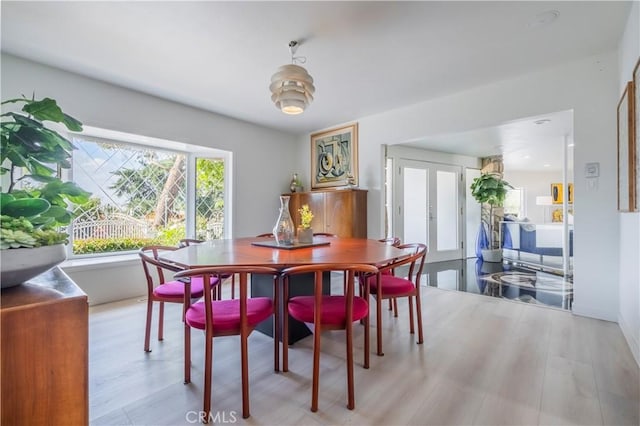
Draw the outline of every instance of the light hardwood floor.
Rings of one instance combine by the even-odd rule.
[[[346,389],[344,332],[323,332],[318,413],[310,413],[312,354],[312,338],[307,338],[291,346],[289,373],[273,373],[272,339],[254,331],[249,340],[251,418],[241,419],[241,399],[239,341],[237,337],[215,338],[212,409],[220,422],[259,425],[550,425],[640,425],[639,371],[617,324],[575,316],[568,312],[483,296],[423,287],[423,305],[425,344],[417,345],[409,332],[406,300],[399,301],[400,318],[393,318],[387,310],[383,318],[385,356],[379,357],[372,352],[370,370],[362,369],[362,327],[355,326],[355,371],[356,407],[352,412],[346,408]],[[166,308],[165,341],[159,342],[152,336],[152,353],[143,352],[145,301],[128,300],[92,307],[90,311],[90,418],[93,425],[191,425],[202,408],[203,362],[203,335],[199,332],[192,332],[192,384],[183,385],[183,347],[180,305],[170,303]],[[375,313],[371,333],[373,351],[375,347]]]

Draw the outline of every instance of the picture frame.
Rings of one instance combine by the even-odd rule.
[[[635,207],[634,211],[640,211],[640,57],[639,57],[633,71],[633,78],[634,100],[633,107],[634,113],[633,118],[633,125],[635,136],[634,146],[635,162]]]
[[[636,210],[635,191],[636,178],[635,174],[636,168],[635,147],[634,110],[634,90],[633,82],[629,81],[626,85],[617,107],[617,146],[618,168],[617,172],[618,182],[618,204],[617,209],[621,212],[632,212]]]
[[[346,186],[358,186],[358,123],[348,125],[316,133],[311,135],[311,188],[315,189]]]
[[[551,186],[551,192],[552,204],[562,204],[564,199],[563,192],[563,184],[561,183],[552,183]]]

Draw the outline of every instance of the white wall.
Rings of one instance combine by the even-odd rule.
[[[250,236],[271,230],[278,216],[279,194],[288,190],[291,173],[295,166],[294,137],[288,134],[140,93],[8,55],[1,54],[2,100],[24,95],[29,96],[35,91],[36,96],[55,98],[64,111],[90,126],[216,148],[233,152],[234,187],[233,200],[233,237]],[[70,268],[66,270],[89,295],[91,303],[98,303],[130,296],[134,285],[145,291],[144,283],[137,278],[139,265],[121,266],[130,270],[115,276],[113,266],[94,269],[91,274]],[[124,280],[127,275],[136,279]]]
[[[520,118],[541,115],[549,112],[574,110],[574,155],[576,203],[574,261],[575,295],[573,309],[574,313],[617,322],[619,309],[619,269],[606,266],[619,264],[619,216],[616,210],[616,125],[615,114],[618,97],[617,52],[610,52],[451,95],[355,120],[359,123],[360,186],[369,190],[368,235],[375,238],[383,233],[382,164],[382,144],[392,145],[419,139],[429,135],[458,132],[491,126]],[[580,172],[588,162],[600,162],[600,175],[598,189],[587,190],[585,179]],[[309,162],[309,134],[300,140],[299,161]]]
[[[620,281],[620,307],[618,321],[637,363],[640,365],[640,213],[620,213],[619,269]],[[634,1],[619,49],[619,76],[618,95],[621,95],[626,82],[632,79],[632,71],[640,56],[640,2]],[[640,144],[640,140],[637,140],[636,144]],[[640,86],[635,88],[640,91]],[[640,127],[640,122],[635,124]],[[640,107],[640,105],[636,105],[636,109]]]

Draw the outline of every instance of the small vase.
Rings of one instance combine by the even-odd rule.
[[[290,185],[290,191],[293,193],[295,193],[297,188],[297,175],[295,172],[292,176],[292,177]]]
[[[299,227],[297,237],[298,235],[298,242],[302,244],[306,244],[313,243],[313,229],[309,228],[304,229]]]
[[[273,229],[273,234],[278,245],[292,245],[293,243],[295,229],[294,224],[290,215],[289,204],[290,196],[280,196],[280,201],[281,205],[280,209],[280,213],[276,223]]]

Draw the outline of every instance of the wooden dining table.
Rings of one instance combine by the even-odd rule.
[[[293,266],[330,263],[335,264],[366,264],[379,266],[409,255],[407,252],[374,239],[345,238],[314,236],[314,246],[307,247],[289,246],[276,246],[274,239],[253,237],[229,239],[211,240],[172,251],[159,254],[159,259],[173,269],[190,269],[204,267],[229,266],[268,266],[281,269]],[[298,276],[291,280],[289,291],[290,296],[313,294],[313,280],[311,276]],[[251,296],[272,296],[271,290],[272,282],[270,277],[251,276]],[[292,343],[310,334],[309,328],[291,318],[289,340]],[[272,322],[266,321],[255,329],[273,337]],[[323,282],[323,292],[327,295],[330,291],[330,277],[327,273]],[[270,244],[274,247],[269,247],[257,244]],[[282,303],[277,304],[282,307]]]

